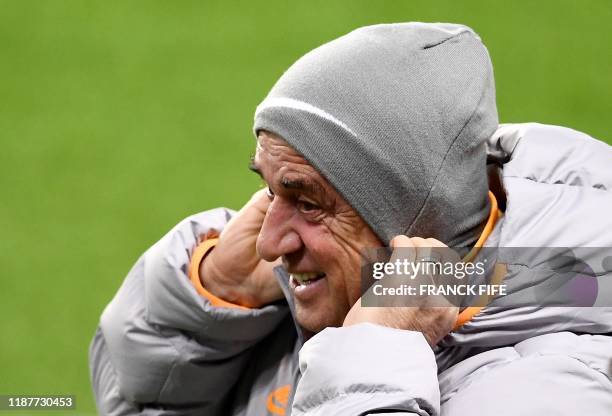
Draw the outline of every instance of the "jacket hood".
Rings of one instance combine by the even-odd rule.
[[[363,27],[309,52],[287,70],[256,110],[254,131],[267,130],[279,135],[306,158],[354,208],[385,243],[398,234],[436,238],[451,246],[464,246],[473,242],[488,212],[485,142],[498,126],[492,65],[486,48],[473,30],[465,26],[452,24],[401,23]]]

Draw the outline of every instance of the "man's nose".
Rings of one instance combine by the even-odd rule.
[[[259,256],[263,259],[271,262],[282,256],[298,251],[302,246],[302,242],[299,235],[293,228],[293,223],[296,213],[288,201],[275,196],[268,209],[257,240],[256,249]]]

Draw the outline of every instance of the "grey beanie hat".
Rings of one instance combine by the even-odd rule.
[[[498,127],[493,70],[487,50],[473,30],[465,26],[452,24],[401,23],[363,27],[319,47],[303,56],[282,75],[255,113],[254,131],[266,130],[278,135],[301,154],[322,174],[362,217],[385,244],[398,234],[435,238],[451,246],[467,246],[475,241],[489,212],[485,141]]]

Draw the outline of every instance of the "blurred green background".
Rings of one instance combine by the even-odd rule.
[[[255,144],[250,131],[254,108],[285,69],[303,53],[354,28],[373,23],[417,20],[462,22],[476,29],[490,49],[496,73],[500,119],[504,122],[536,121],[573,127],[605,140],[612,139],[608,125],[612,111],[612,57],[608,25],[612,18],[610,1],[362,1],[133,1],[0,1],[0,331],[0,394],[76,394],[78,409],[70,414],[95,414],[95,408],[89,385],[87,349],[100,314],[136,258],[184,216],[220,205],[238,208],[259,185],[258,179],[245,168]]]

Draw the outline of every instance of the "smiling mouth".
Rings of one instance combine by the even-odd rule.
[[[309,272],[305,273],[290,273],[290,280],[297,286],[306,286],[312,283],[325,277],[327,275],[322,272]]]

